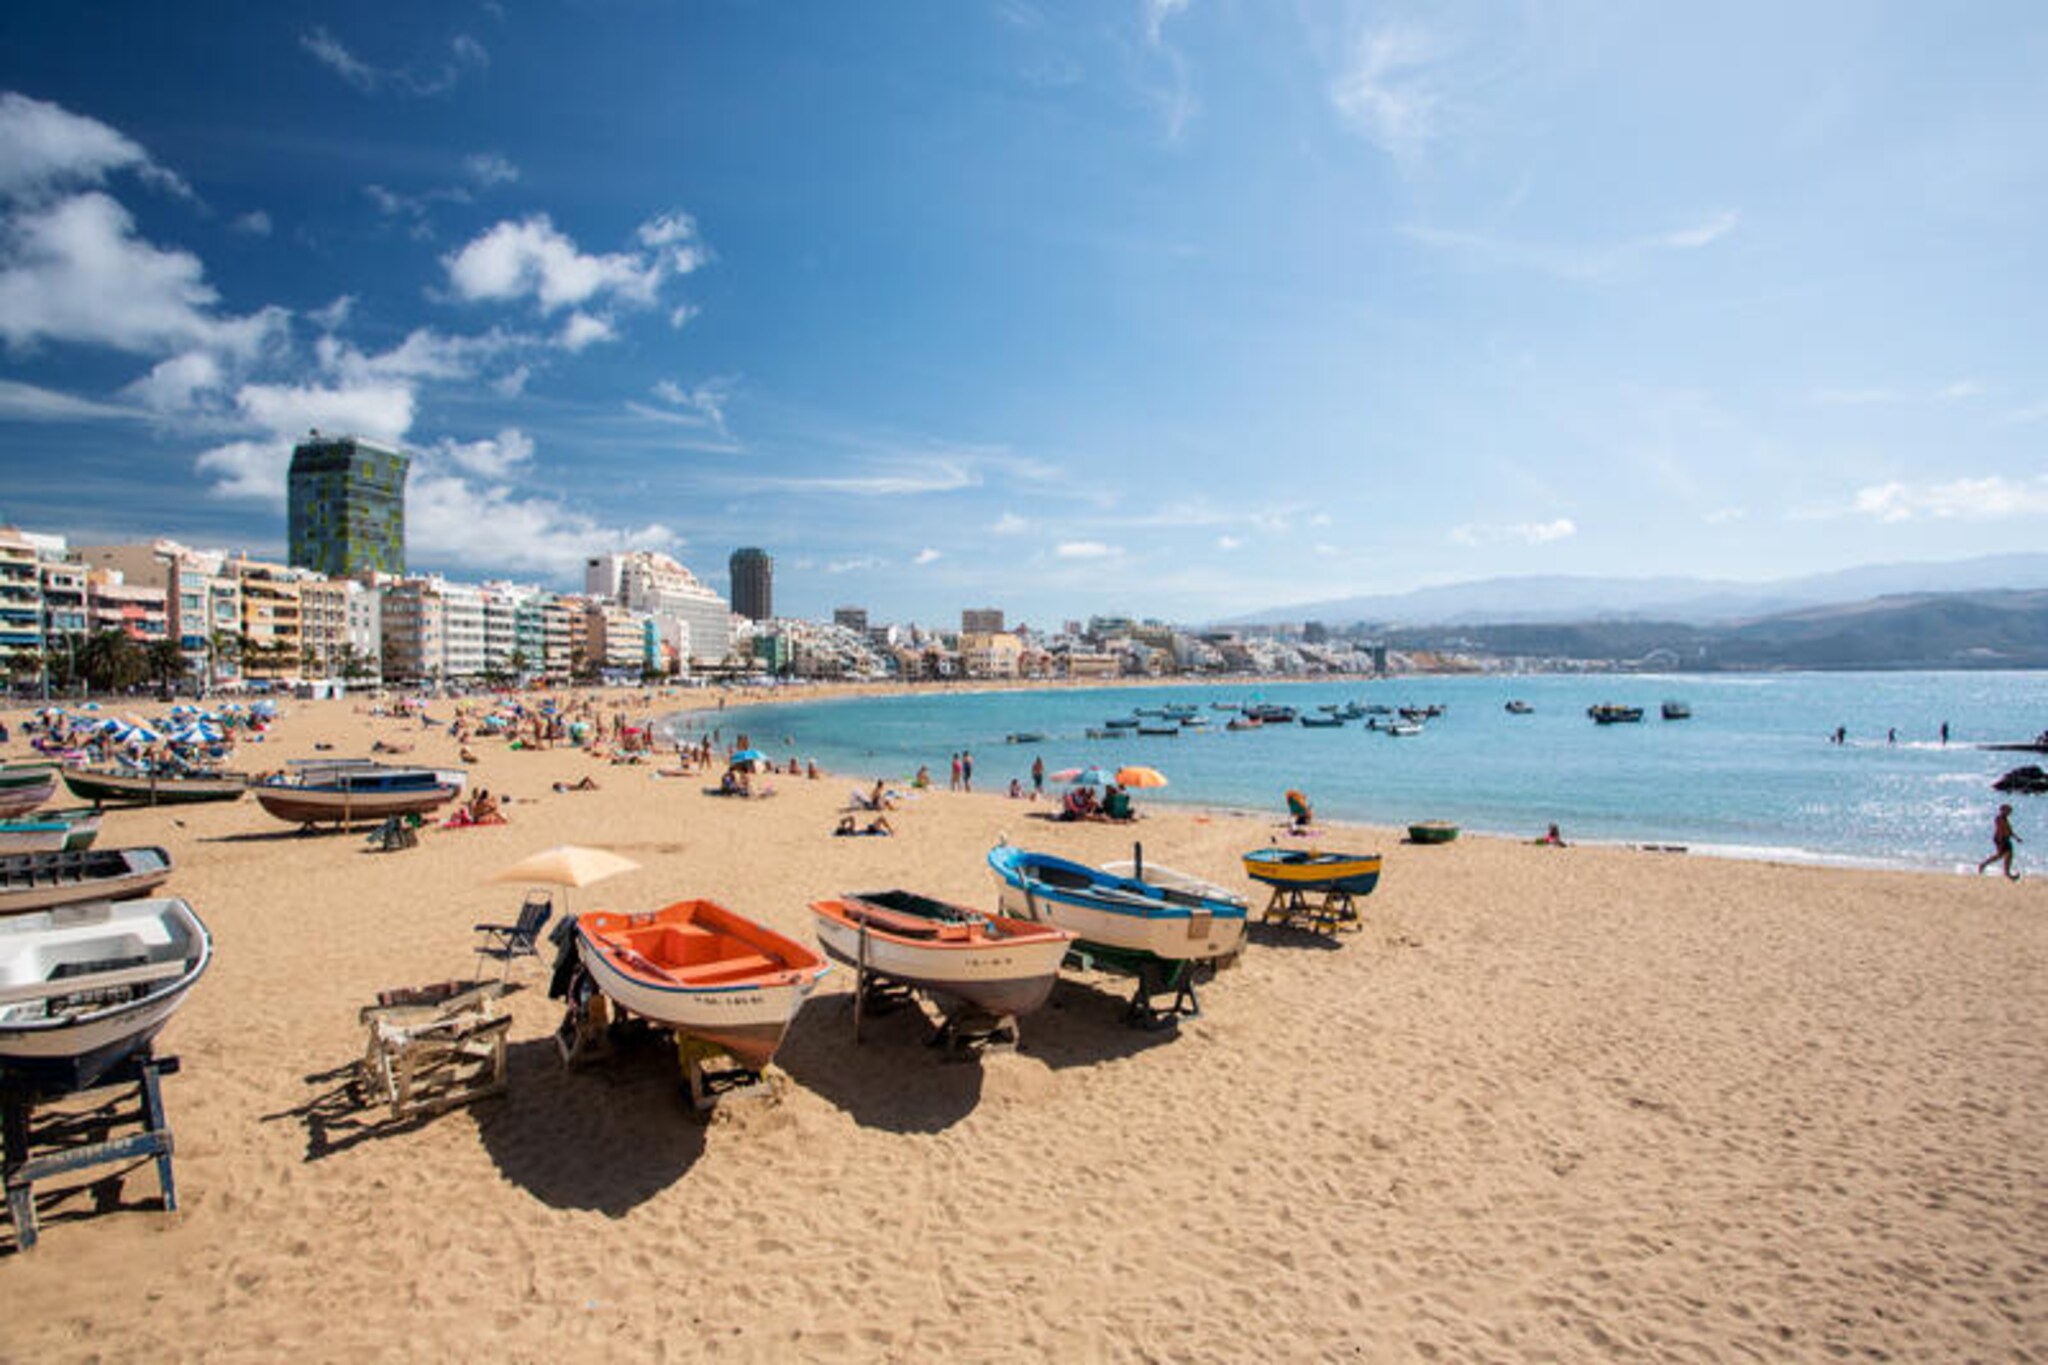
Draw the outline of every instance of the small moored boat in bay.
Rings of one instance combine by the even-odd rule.
[[[1598,724],[1605,725],[1628,723],[1639,723],[1643,718],[1643,708],[1613,703],[1599,703],[1589,707],[1586,714]]]
[[[1667,721],[1690,719],[1692,714],[1689,704],[1679,700],[1666,700],[1661,705],[1661,718]]]

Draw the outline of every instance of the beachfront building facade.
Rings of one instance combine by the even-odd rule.
[[[850,606],[835,608],[833,615],[833,624],[866,635],[869,629],[869,613],[865,608]]]
[[[43,634],[48,650],[67,649],[75,657],[81,650],[88,633],[87,570],[83,564],[45,557],[39,565],[39,573],[43,618]]]
[[[760,548],[746,547],[734,551],[729,560],[729,571],[732,595],[732,611],[757,623],[773,618],[773,558]]]
[[[327,577],[354,577],[379,573],[402,576],[405,572],[405,487],[410,458],[404,451],[354,436],[323,437],[316,430],[292,452],[288,488],[289,563]]]
[[[17,527],[0,526],[0,668],[11,674],[22,669],[39,670],[43,656],[42,601],[37,545]]]
[[[118,570],[95,568],[86,570],[88,632],[117,631],[145,648],[169,638],[167,595],[161,588],[142,584],[127,584]]]
[[[448,679],[473,678],[486,672],[484,595],[481,587],[444,580],[436,580],[439,588],[442,616],[442,655],[439,676]]]
[[[686,673],[691,662],[714,664],[723,662],[733,645],[733,611],[726,601],[670,556],[649,550],[596,556],[586,560],[585,592],[594,598],[612,601],[628,610],[654,618],[661,639],[678,648],[679,667]]]
[[[240,678],[239,644],[242,627],[242,594],[240,580],[224,571],[225,556],[217,552],[198,551],[166,538],[144,542],[76,547],[73,553],[84,564],[120,571],[124,582],[155,587],[165,592],[168,635],[177,640],[185,657],[187,674],[206,688],[236,684]]]
[[[1008,632],[963,632],[959,638],[958,652],[963,673],[970,678],[995,679],[1014,679],[1020,676],[1020,663],[1024,651],[1022,643],[1017,636]]]
[[[398,580],[383,587],[380,620],[382,672],[385,681],[395,683],[417,683],[434,681],[443,676],[443,611],[438,579],[415,578]]]
[[[583,618],[582,656],[586,672],[639,674],[658,667],[658,635],[651,617],[627,609],[613,602],[592,599],[586,606]]]
[[[224,562],[225,573],[239,582],[241,611],[236,636],[243,678],[248,681],[277,682],[298,678],[303,673],[300,589],[302,575],[283,565],[237,557]]]
[[[302,651],[309,676],[348,681],[378,679],[381,674],[381,591],[357,579],[311,579],[300,584]]]

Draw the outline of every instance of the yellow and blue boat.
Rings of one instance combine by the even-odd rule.
[[[1352,895],[1369,894],[1376,886],[1382,870],[1381,854],[1352,854],[1271,847],[1251,851],[1242,856],[1245,872],[1252,880],[1284,890],[1308,892],[1340,891]]]

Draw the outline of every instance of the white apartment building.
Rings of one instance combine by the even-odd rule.
[[[686,665],[692,661],[721,663],[732,646],[732,612],[727,602],[674,559],[658,552],[635,551],[594,557],[586,560],[586,593],[614,601],[631,611],[654,617],[662,640],[674,647],[680,642],[679,658]]]

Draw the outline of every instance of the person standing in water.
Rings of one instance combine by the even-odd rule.
[[[2010,817],[2013,807],[2008,803],[2000,806],[1993,828],[1994,852],[1979,864],[1978,871],[1981,875],[1990,864],[2002,862],[2005,874],[2009,880],[2019,880],[2019,874],[2012,868],[2016,843],[2020,841],[2013,830]]]

